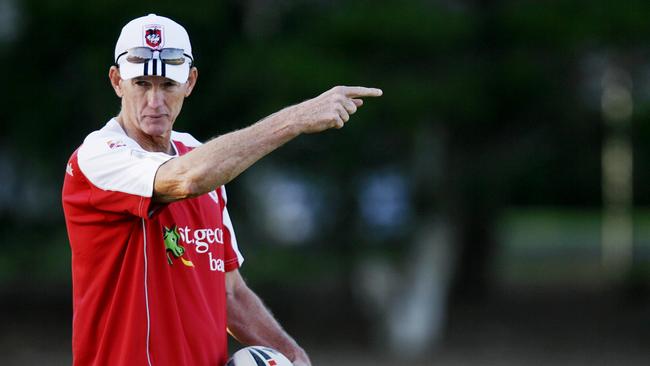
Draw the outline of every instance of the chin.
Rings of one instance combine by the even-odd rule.
[[[163,136],[170,133],[172,127],[172,123],[166,118],[159,121],[153,120],[155,121],[147,120],[143,121],[142,125],[142,129],[147,135],[154,136]]]

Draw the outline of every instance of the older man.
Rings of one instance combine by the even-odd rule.
[[[226,205],[227,199],[224,185],[265,155],[301,134],[342,127],[363,103],[360,97],[381,96],[381,89],[337,86],[317,97],[284,109],[246,128],[224,135],[202,144],[188,134],[171,130],[186,98],[191,94],[198,78],[188,34],[182,26],[167,18],[152,14],[133,20],[123,27],[115,48],[115,64],[109,71],[110,82],[121,103],[121,111],[102,128],[90,134],[69,159],[63,190],[63,204],[72,252],[73,298],[73,365],[223,365],[227,359],[227,330],[242,343],[271,346],[284,353],[297,365],[311,365],[307,354],[280,326],[251,289],[245,284],[238,270],[243,261]]]

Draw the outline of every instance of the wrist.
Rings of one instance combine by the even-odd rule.
[[[300,114],[298,109],[298,105],[294,105],[285,108],[281,110],[274,115],[276,122],[276,126],[281,130],[288,134],[290,138],[294,138],[304,133],[303,125],[301,122]]]
[[[297,110],[297,106],[293,105],[295,106],[288,107],[280,111],[279,122],[280,127],[289,134],[291,138],[295,138],[304,133],[302,125],[300,119],[300,115]]]

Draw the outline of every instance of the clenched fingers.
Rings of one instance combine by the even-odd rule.
[[[346,122],[349,120],[350,116],[351,113],[348,111],[346,107],[343,106],[336,109],[342,122]]]
[[[334,121],[334,128],[338,129],[342,129],[340,128],[344,127],[345,122],[339,115]]]
[[[355,103],[354,103],[352,99],[347,99],[343,101],[342,104],[345,109],[350,115],[355,113],[357,111],[357,107]]]

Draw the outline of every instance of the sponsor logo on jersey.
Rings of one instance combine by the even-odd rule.
[[[110,149],[114,149],[122,147],[124,147],[127,145],[123,142],[118,140],[107,140],[106,143]]]
[[[68,163],[66,169],[66,173],[71,176],[74,176],[73,171],[73,169],[71,163]]]
[[[217,244],[224,244],[223,230],[220,228],[202,228],[178,227],[174,224],[171,228],[163,227],[163,240],[165,244],[168,263],[173,266],[173,261],[172,257],[180,259],[183,264],[188,267],[195,267],[194,263],[184,257],[186,249],[181,245],[181,241],[186,246],[193,245],[197,254],[203,254],[207,253],[210,266],[210,270],[215,271],[225,272],[225,264],[223,259],[214,257],[210,250],[210,245]]]
[[[163,25],[152,24],[144,26],[144,36],[145,44],[151,48],[158,49],[162,48],[163,42]]]

